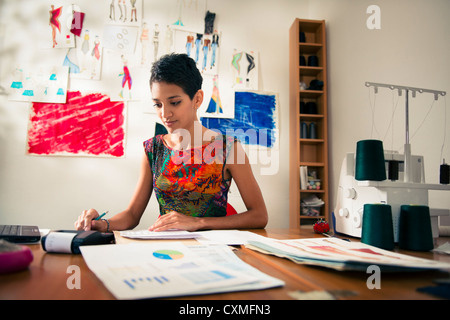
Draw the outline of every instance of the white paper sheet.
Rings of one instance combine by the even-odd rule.
[[[81,251],[88,266],[112,293],[117,299],[137,299],[199,294],[240,290],[244,288],[264,288],[282,285],[282,282],[255,272],[245,272],[236,260],[234,262],[226,253],[219,255],[223,262],[218,263],[217,254],[214,259],[210,253],[206,253],[207,257],[198,250],[194,250],[179,242],[174,243],[147,242],[139,243],[93,246],[81,246]],[[214,250],[231,250],[222,248],[218,247]]]
[[[250,239],[259,239],[257,234],[248,231],[232,230],[211,230],[209,231],[199,231],[196,233],[200,236],[196,240],[203,244],[214,244],[237,245],[243,245],[247,244]]]
[[[133,239],[148,239],[146,240],[155,239],[191,239],[195,238],[199,236],[199,234],[194,232],[176,230],[157,232],[146,230],[129,230],[125,231],[121,231],[120,234],[123,237]]]

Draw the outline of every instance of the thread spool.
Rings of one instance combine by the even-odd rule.
[[[384,153],[382,141],[376,140],[362,140],[357,142],[356,154],[355,175],[355,179],[359,181],[363,180],[380,181],[386,180],[386,173],[385,166]]]
[[[388,163],[388,179],[392,181],[394,181],[398,180],[399,176],[399,162],[394,160],[389,160]]]
[[[400,209],[399,226],[399,248],[408,250],[421,251],[428,251],[434,248],[430,215],[428,206],[420,205],[402,205]]]
[[[306,104],[304,101],[300,101],[300,112],[301,114],[305,114],[307,113],[307,109]]]
[[[317,139],[317,135],[316,124],[314,123],[310,123],[309,128],[309,138],[312,139]]]
[[[304,34],[304,32],[300,32],[299,37],[299,42],[306,42],[305,32]]]
[[[301,122],[301,125],[300,138],[304,139],[308,138],[308,127],[306,123],[305,122]]]
[[[317,114],[317,104],[315,102],[311,101],[310,101],[306,103],[306,113],[309,114]]]
[[[317,67],[319,66],[318,57],[314,55],[312,55],[308,57],[308,66]]]
[[[362,233],[361,242],[367,244],[383,249],[390,250],[394,249],[394,240],[393,223],[391,206],[386,204],[365,204],[363,209],[362,224]]]
[[[319,91],[323,89],[324,83],[323,81],[315,79],[313,79],[312,81],[311,79],[310,86],[309,85],[308,90],[319,90]]]
[[[305,57],[301,55],[299,59],[300,66],[306,66],[306,59]]]
[[[445,159],[444,158],[444,162],[440,167],[440,183],[443,184],[449,184],[450,182],[450,166],[445,163]]]

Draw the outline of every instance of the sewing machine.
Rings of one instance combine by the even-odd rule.
[[[389,180],[379,181],[357,181],[355,178],[355,153],[348,153],[344,158],[341,169],[335,210],[332,215],[335,232],[361,238],[363,211],[364,204],[382,203],[391,205],[392,210],[394,234],[394,241],[398,243],[398,223],[400,212],[400,206],[405,204],[428,205],[428,194],[429,190],[450,190],[450,185],[434,184],[426,184],[424,175],[424,160],[422,156],[411,155],[408,182],[404,182],[405,170],[404,159],[404,155],[397,153],[384,151],[387,172],[389,170],[388,161],[396,161],[398,165],[398,180],[394,181]],[[449,209],[438,209],[430,208],[430,213],[433,232],[433,237],[439,237],[438,216],[448,216],[450,213]]]

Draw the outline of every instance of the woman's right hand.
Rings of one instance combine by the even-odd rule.
[[[95,209],[90,209],[88,210],[84,210],[77,220],[74,224],[76,230],[82,230],[86,231],[91,230],[99,230],[99,231],[103,230],[105,226],[105,222],[101,220],[98,221],[93,219],[98,218],[99,214]]]

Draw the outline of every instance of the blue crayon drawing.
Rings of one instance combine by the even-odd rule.
[[[270,148],[274,147],[277,139],[277,96],[274,94],[264,94],[253,92],[235,92],[235,119],[213,118],[201,118],[201,122],[205,127],[219,131],[223,134],[228,134],[232,133],[244,144],[262,146]]]

